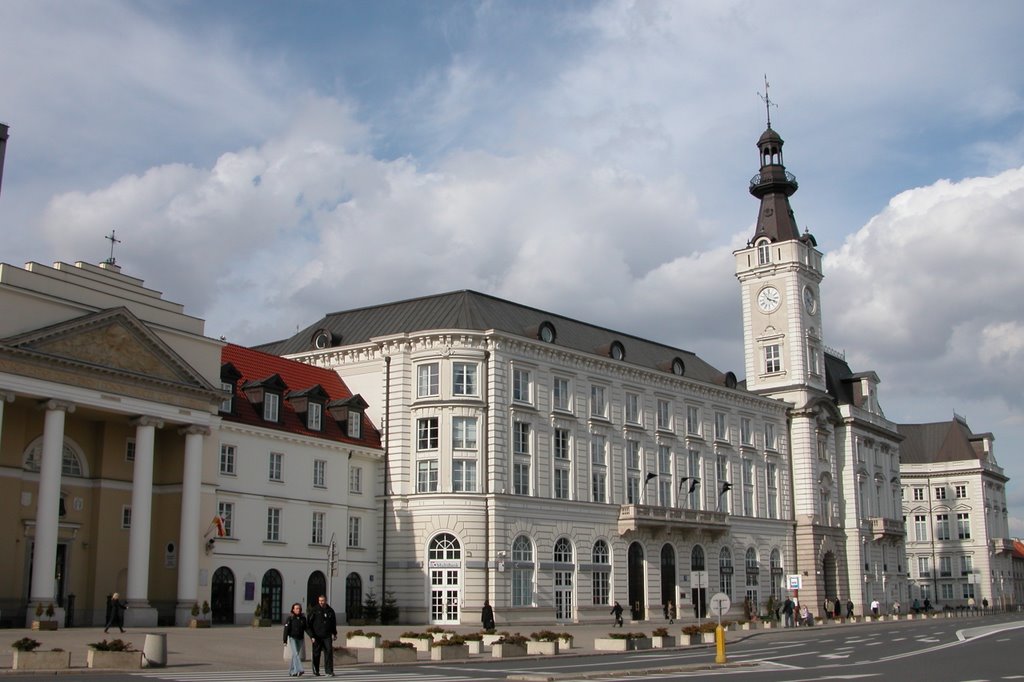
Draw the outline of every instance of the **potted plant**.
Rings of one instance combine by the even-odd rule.
[[[483,635],[479,633],[467,633],[469,634],[461,635],[471,655],[482,653],[483,645]]]
[[[530,639],[527,643],[527,654],[532,655],[557,655],[559,651],[559,637],[558,633],[548,630],[531,633]]]
[[[641,632],[614,632],[609,634],[608,638],[603,638],[595,639],[594,647],[596,650],[619,651],[624,651],[650,649],[652,645],[651,639]]]
[[[700,630],[703,644],[704,643],[716,644],[716,632],[718,625],[714,622],[708,621],[700,625]],[[724,629],[724,622],[723,627]]]
[[[32,623],[32,630],[54,631],[58,629],[58,623],[54,618],[55,612],[54,605],[50,602],[45,608],[41,602],[37,602],[35,610],[35,618]]]
[[[653,648],[670,648],[676,646],[676,640],[675,636],[669,634],[666,628],[661,627],[656,629],[652,632],[652,644]]]
[[[95,643],[90,643],[87,655],[87,667],[94,668],[128,670],[142,668],[142,652],[135,650],[130,642],[126,642],[120,639],[116,639],[109,641],[105,640]]]
[[[371,649],[380,646],[381,640],[381,634],[374,632],[365,632],[360,629],[347,632],[346,635],[345,646],[352,648],[362,648]]]
[[[461,636],[456,635],[451,637],[445,637],[439,640],[434,641],[433,646],[430,651],[431,659],[435,661],[468,659],[469,655],[469,649],[464,640]]]
[[[527,655],[527,639],[523,636],[519,634],[515,634],[503,633],[501,637],[492,644],[492,655],[495,658],[520,657]]]
[[[412,645],[405,642],[390,640],[384,640],[379,647],[374,648],[374,663],[404,663],[415,662],[417,659],[417,651]]]
[[[189,622],[189,628],[206,628],[211,626],[208,619],[201,618],[202,610],[198,602],[195,602],[191,609],[191,613],[192,617]],[[208,612],[209,606],[204,601],[204,603]]]
[[[400,641],[410,645],[418,652],[429,652],[434,641],[432,633],[419,633],[411,631],[402,633],[400,637]]]
[[[560,644],[559,642],[560,650],[564,649],[565,650],[572,649],[574,641],[574,636],[570,633],[566,632],[562,632],[559,635]]]
[[[506,633],[499,633],[495,630],[492,629],[488,630],[486,629],[481,631],[482,641],[484,646],[491,646]]]
[[[48,670],[65,669],[70,667],[70,653],[59,649],[55,649],[48,651],[36,651],[41,643],[26,636],[10,644],[13,650],[13,670]]]
[[[682,631],[683,643],[689,645],[700,644],[702,641],[702,634],[699,625],[693,624],[682,627]]]

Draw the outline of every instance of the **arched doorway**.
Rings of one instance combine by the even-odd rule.
[[[676,558],[676,553],[671,544],[666,543],[661,550],[661,603],[664,609],[670,603],[675,604],[677,587],[676,578],[677,573]]]
[[[633,620],[645,620],[645,582],[644,551],[639,542],[634,542],[629,546],[627,558],[628,564],[627,568],[628,578],[628,598]]]
[[[320,571],[313,571],[310,575],[307,581],[307,593],[306,600],[307,610],[311,609],[313,605],[317,604],[318,597],[322,595],[327,596],[327,588],[325,575]]]
[[[361,618],[362,612],[362,583],[361,578],[358,574],[353,572],[346,577],[345,590],[345,608],[347,621],[351,622],[352,620]]]
[[[553,558],[556,568],[554,575],[554,586],[555,620],[561,622],[569,622],[573,619],[574,569],[574,554],[572,546],[568,538],[558,538],[555,544]]]
[[[261,587],[261,595],[262,611],[265,617],[269,617],[273,623],[277,624],[282,622],[282,614],[283,582],[281,574],[275,569],[269,569],[263,576]]]
[[[211,585],[211,619],[214,624],[234,624],[234,589],[235,581],[233,572],[227,567],[221,566],[214,572]]]
[[[458,623],[462,567],[461,546],[457,538],[449,533],[442,533],[431,539],[428,550],[428,563],[430,599],[430,623]]]
[[[837,561],[834,553],[830,551],[825,553],[822,562],[822,570],[824,594],[821,599],[828,598],[834,599],[839,596]]]
[[[699,545],[695,545],[691,552],[691,603],[693,607],[695,618],[707,618],[708,578],[706,567],[704,549]]]

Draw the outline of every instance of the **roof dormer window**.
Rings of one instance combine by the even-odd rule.
[[[219,408],[220,413],[234,414],[234,394],[236,385],[238,381],[242,376],[232,363],[228,362],[222,365],[220,373],[221,385],[221,389],[225,394]]]
[[[307,429],[311,431],[323,431],[322,413],[324,405],[328,398],[328,393],[318,384],[300,391],[293,391],[288,394],[287,399],[295,413],[303,420]]]
[[[328,411],[349,438],[358,439],[362,437],[362,417],[369,404],[357,393],[349,398],[331,401],[327,406]]]
[[[248,400],[258,412],[262,411],[262,417],[267,422],[280,422],[280,403],[281,397],[287,387],[279,375],[275,374],[262,380],[250,381],[243,384],[242,390]]]
[[[322,428],[322,412],[323,406],[319,403],[310,403],[307,412],[307,428],[312,431],[320,431]]]
[[[266,421],[275,422],[279,422],[280,402],[280,396],[275,393],[265,393],[263,404],[263,419]]]

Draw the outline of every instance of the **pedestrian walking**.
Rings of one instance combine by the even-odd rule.
[[[284,625],[283,643],[289,646],[291,657],[289,672],[290,676],[300,676],[304,674],[300,653],[308,627],[306,616],[302,612],[302,607],[300,603],[294,603],[291,608],[291,612]]]
[[[823,603],[823,622],[827,620],[832,614],[832,609],[833,603],[831,598],[826,597]]]
[[[669,624],[673,624],[675,620],[676,616],[676,607],[674,602],[670,601],[668,604],[668,620]]]
[[[486,630],[491,631],[495,629],[495,622],[493,609],[488,600],[485,600],[481,614],[481,621],[483,629]]]
[[[795,605],[791,598],[787,597],[782,606],[782,611],[784,618],[784,627],[789,628],[794,627],[794,611]]]
[[[616,601],[610,613],[614,616],[616,625],[621,628],[623,625],[623,619],[622,617],[623,609],[620,604]]]
[[[852,599],[848,599],[846,606],[847,610],[846,616],[848,619],[852,619],[854,615],[854,604]]]
[[[127,608],[126,604],[120,600],[119,593],[115,592],[111,595],[110,607],[108,617],[104,631],[106,634],[111,626],[117,626],[122,634],[125,632],[123,625],[124,623],[124,613]]]
[[[899,616],[900,614],[901,609],[901,605],[899,601],[898,600],[894,600],[892,608],[893,612],[894,615]]]
[[[873,617],[877,618],[879,615],[879,611],[880,605],[877,599],[873,599],[870,604],[870,607]]]
[[[834,601],[834,619],[838,621],[841,617],[842,610],[840,598],[837,596]]]
[[[308,627],[310,636],[312,640],[312,666],[314,676],[320,676],[320,666],[321,652],[323,655],[323,670],[327,676],[334,676],[333,643],[337,637],[337,624],[336,613],[328,603],[324,595],[320,595],[308,618]]]

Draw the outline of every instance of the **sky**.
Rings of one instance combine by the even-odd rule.
[[[333,311],[460,289],[474,289],[696,352],[720,369],[743,373],[741,311],[732,253],[752,236],[758,202],[746,190],[760,163],[755,143],[766,126],[765,79],[773,127],[785,140],[785,163],[801,185],[791,200],[799,226],[812,232],[825,256],[821,293],[824,339],[858,371],[877,371],[885,416],[903,424],[965,417],[974,431],[994,433],[996,457],[1007,473],[1012,535],[1024,536],[1024,194],[1024,4],[1016,0],[932,1],[532,1],[96,1],[4,0],[0,36],[0,120],[11,126],[0,204],[0,262],[104,261],[115,229],[117,264],[206,322],[206,333],[248,346],[281,338]]]

